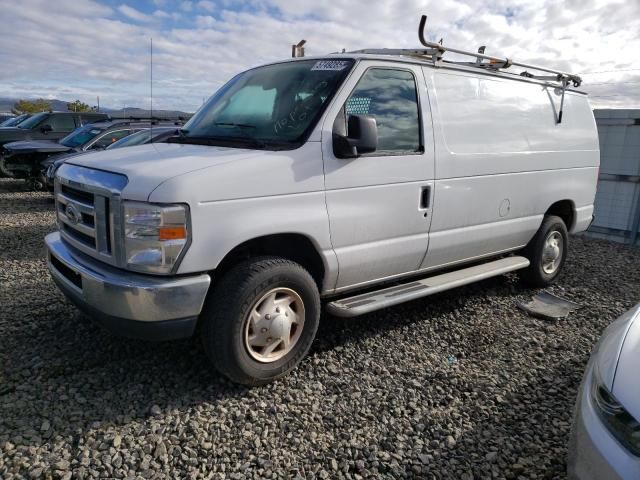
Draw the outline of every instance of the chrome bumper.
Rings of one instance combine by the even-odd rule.
[[[47,248],[47,264],[54,281],[70,300],[105,327],[117,334],[145,339],[158,340],[187,337],[193,334],[199,315],[202,309],[211,280],[209,275],[201,274],[185,277],[159,277],[128,272],[101,263],[67,245],[61,238],[57,231],[46,236],[45,241]]]

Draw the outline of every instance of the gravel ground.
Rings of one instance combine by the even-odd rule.
[[[47,194],[24,192],[19,182],[0,180],[0,478],[370,478],[564,478],[566,450],[574,399],[592,345],[609,321],[640,300],[640,251],[602,241],[573,238],[566,271],[552,291],[584,306],[565,321],[549,322],[529,318],[516,308],[516,301],[527,299],[536,291],[522,288],[512,274],[353,320],[325,317],[309,357],[289,377],[263,388],[247,389],[231,384],[208,367],[201,348],[193,341],[152,344],[113,337],[81,318],[56,289],[46,270],[42,237],[54,228],[52,205]]]

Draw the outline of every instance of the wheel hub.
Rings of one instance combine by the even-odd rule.
[[[246,349],[252,358],[263,363],[270,363],[278,360],[290,352],[300,338],[304,321],[304,305],[300,296],[293,290],[286,288],[276,288],[268,292],[256,301],[252,307],[245,322],[244,335]]]
[[[554,273],[558,269],[562,256],[563,238],[559,231],[551,231],[545,240],[542,255],[542,267],[544,272],[548,274]]]

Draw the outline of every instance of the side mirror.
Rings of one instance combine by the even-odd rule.
[[[40,128],[41,132],[46,134],[47,133],[52,131],[53,130],[51,126],[52,125],[46,124]]]
[[[334,131],[333,140],[334,154],[339,158],[355,158],[363,154],[370,153],[376,151],[378,142],[378,134],[376,121],[373,117],[361,115],[349,115],[347,122],[347,136],[341,135]]]

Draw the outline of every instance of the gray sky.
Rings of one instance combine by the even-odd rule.
[[[109,1],[73,0],[0,0],[4,28],[0,50],[0,96],[59,98],[65,100],[79,99],[94,105],[99,94],[102,106],[149,106],[149,37],[154,37],[154,107],[193,110],[234,74],[252,65],[290,56],[290,45],[305,37],[308,55],[319,55],[334,51],[374,47],[419,47],[417,29],[420,13],[429,14],[428,31],[432,40],[443,38],[445,45],[474,50],[480,45],[487,45],[487,53],[571,71],[584,76],[583,89],[589,92],[593,106],[640,107],[640,0],[511,0],[367,1],[281,0],[219,1],[137,0]]]

